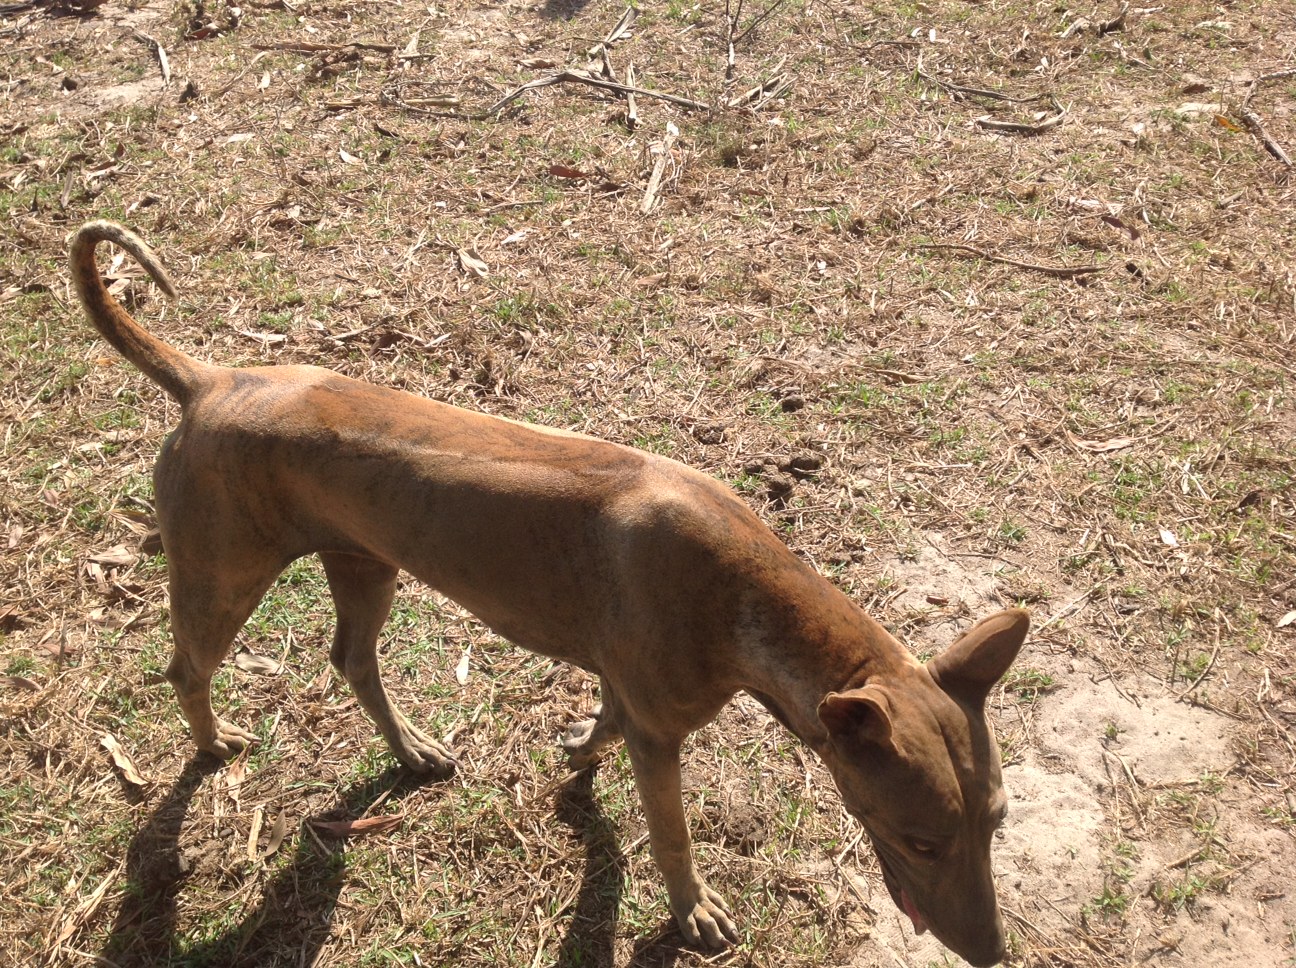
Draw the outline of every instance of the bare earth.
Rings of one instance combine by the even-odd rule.
[[[383,642],[394,693],[465,762],[452,782],[419,784],[399,770],[326,660],[332,611],[317,563],[295,564],[239,638],[217,702],[263,742],[229,765],[194,757],[162,670],[169,654],[164,561],[153,545],[150,465],[177,408],[92,336],[70,296],[64,262],[68,233],[90,218],[121,219],[149,239],[174,273],[182,298],[167,305],[130,263],[103,263],[119,294],[152,330],[200,357],[231,366],[303,361],[492,413],[579,430],[668,454],[732,483],[786,541],[925,657],[990,610],[1024,602],[1036,617],[1026,653],[993,700],[1012,808],[995,856],[1015,965],[1296,965],[1296,219],[1296,7],[1282,0],[1141,7],[1014,2],[650,4],[616,37],[621,4],[306,1],[202,5],[106,2],[94,8],[0,5],[0,415],[0,963],[67,965],[957,965],[892,906],[871,855],[820,767],[753,701],[740,697],[686,751],[686,799],[703,869],[743,922],[744,944],[718,956],[683,948],[669,918],[624,754],[568,776],[555,738],[597,700],[588,676],[509,647],[427,588],[403,586]],[[565,68],[585,73],[506,97]]]

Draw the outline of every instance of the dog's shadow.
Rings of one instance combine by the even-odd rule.
[[[183,897],[192,862],[181,849],[181,831],[195,794],[224,764],[203,753],[189,761],[146,824],[135,834],[127,851],[125,895],[101,954],[102,963],[123,968],[182,964],[187,967],[256,968],[283,963],[287,951],[293,964],[312,964],[330,936],[332,916],[345,881],[345,857],[341,844],[302,833],[297,839],[296,855],[269,878],[256,908],[233,923],[215,917],[212,935],[182,940],[175,934],[181,904],[220,906],[219,897]],[[615,964],[616,925],[627,863],[619,846],[616,828],[601,810],[593,793],[593,770],[585,770],[559,789],[555,817],[579,835],[586,859],[582,882],[554,963],[556,968],[608,968]],[[388,806],[430,781],[394,766],[381,775],[349,787],[321,818],[354,818],[385,792]],[[639,943],[629,964],[634,968],[674,965],[681,953],[676,932],[667,930]]]
[[[553,968],[612,968],[616,965],[615,948],[616,929],[622,891],[627,874],[627,860],[620,848],[617,829],[602,811],[592,791],[595,767],[581,772],[560,790],[555,817],[580,835],[585,853],[585,868],[577,898],[568,919],[568,926]],[[672,918],[668,914],[660,928],[654,935],[638,940],[626,968],[669,968],[680,960],[687,950],[681,947],[681,937]]]
[[[556,818],[580,835],[585,853],[585,869],[581,884],[555,964],[555,968],[584,968],[588,966],[610,966],[614,964],[614,942],[621,894],[626,872],[626,860],[619,847],[616,829],[599,807],[593,793],[593,769],[585,769],[562,787],[557,798]]]
[[[545,19],[570,21],[582,14],[590,0],[547,0],[538,12]]]
[[[311,964],[329,936],[332,916],[344,882],[345,860],[342,845],[303,833],[297,840],[297,852],[288,864],[278,869],[265,885],[258,907],[231,927],[227,918],[211,917],[215,929],[209,937],[182,941],[176,936],[177,912],[192,861],[180,849],[180,833],[192,801],[206,779],[221,769],[222,763],[204,753],[190,760],[145,826],[133,837],[127,853],[125,895],[101,954],[104,963],[121,967],[183,964],[187,967],[250,968],[282,963],[288,951],[293,964]],[[381,775],[348,788],[321,818],[353,818],[389,790],[385,803],[393,803],[428,781],[394,766]],[[188,899],[195,907],[220,905],[220,898],[194,896]]]

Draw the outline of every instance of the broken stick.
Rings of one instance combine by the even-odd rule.
[[[615,82],[581,71],[568,69],[536,79],[522,85],[479,114],[471,116],[473,120],[483,120],[495,114],[528,91],[564,82],[575,82],[625,94],[631,93],[641,96],[664,100],[692,110],[710,110],[709,105],[704,103],[661,92],[635,87]]]
[[[666,135],[662,142],[653,146],[653,151],[658,153],[640,209],[641,213],[646,215],[650,213],[657,201],[657,196],[667,162],[671,159],[671,150],[680,132],[673,123],[668,122]]]
[[[962,244],[934,243],[932,244],[918,244],[916,248],[934,250],[944,250],[967,253],[985,260],[1064,278],[1073,278],[1102,271],[1104,267],[1097,265],[1070,267],[1028,263],[993,254],[974,247]]]
[[[1281,146],[1267,131],[1256,113],[1244,104],[1238,107],[1235,112],[1249,130],[1261,141],[1268,153],[1288,168],[1293,167],[1293,162]]]

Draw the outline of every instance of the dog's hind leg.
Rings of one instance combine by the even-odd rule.
[[[391,701],[382,682],[377,657],[377,639],[390,611],[396,585],[397,568],[375,560],[355,555],[326,552],[320,554],[337,611],[338,624],[330,655],[331,663],[345,678],[397,758],[416,772],[442,777],[450,775],[455,767],[454,757],[443,745],[413,725]]]
[[[219,568],[208,554],[188,555],[168,546],[171,627],[174,640],[174,654],[166,670],[197,747],[226,760],[257,740],[255,735],[216,716],[211,706],[211,680],[239,631],[284,566],[282,562],[240,562],[237,567]]]
[[[607,680],[600,680],[600,694],[603,701],[593,710],[592,718],[577,723],[570,727],[560,739],[561,745],[568,755],[570,769],[581,770],[593,763],[604,748],[620,739],[622,735],[617,719],[616,701]]]

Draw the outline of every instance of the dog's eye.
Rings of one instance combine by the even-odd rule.
[[[909,845],[912,851],[917,854],[924,857],[934,857],[939,851],[938,846],[932,842],[916,839],[912,839]]]

